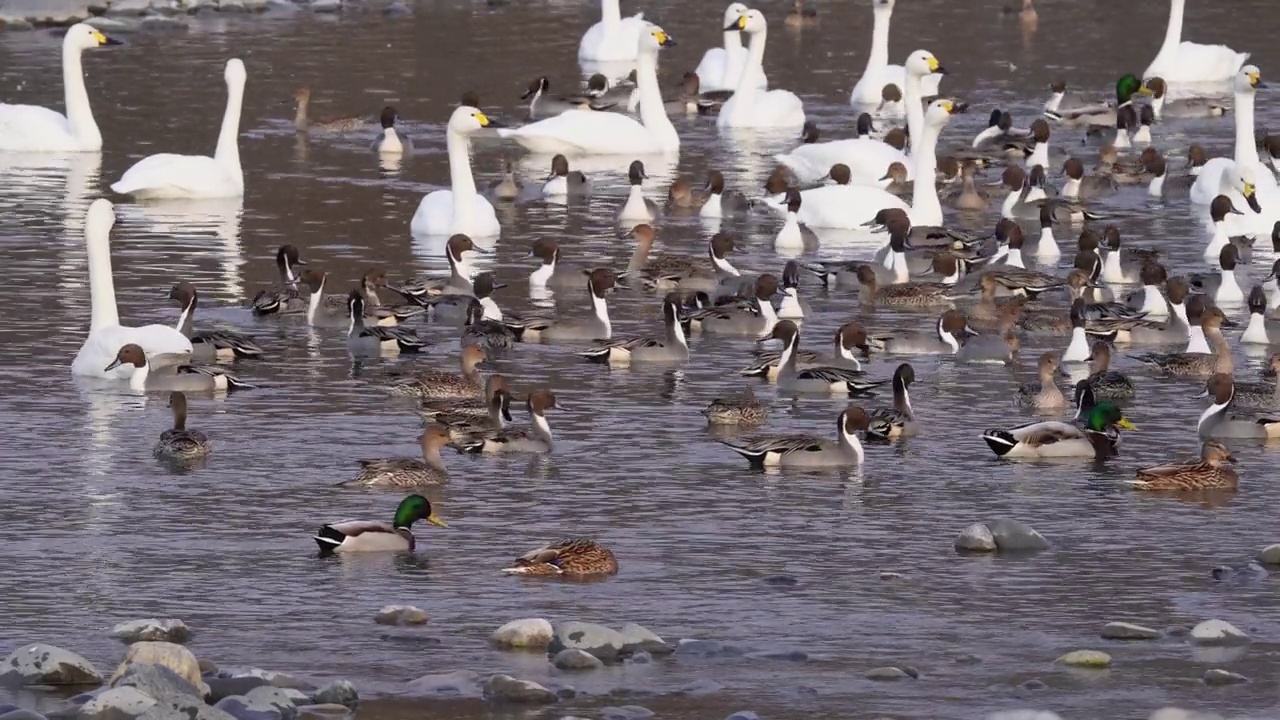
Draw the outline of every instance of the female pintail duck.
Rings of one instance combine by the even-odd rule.
[[[401,326],[393,326],[365,325],[365,299],[359,290],[352,290],[348,297],[348,349],[354,353],[377,355],[382,353],[417,352],[430,343],[426,340],[418,337],[414,330]]]
[[[192,358],[199,361],[226,360],[260,357],[265,352],[251,337],[229,330],[217,330],[193,331],[193,320],[198,302],[198,294],[192,283],[181,281],[171,289],[168,298],[177,302],[182,309],[176,329],[191,340],[193,350]]]
[[[861,363],[854,350],[869,355],[872,348],[865,329],[859,322],[851,321],[838,328],[834,335],[833,344],[833,353],[829,355],[809,350],[797,350],[794,356],[799,367],[817,366],[834,366],[857,372],[862,372]],[[770,382],[776,382],[782,353],[778,351],[772,351],[758,349],[754,351],[756,363],[738,372],[744,376],[762,378]]]
[[[1225,446],[1214,440],[1207,440],[1202,444],[1200,460],[1196,461],[1169,463],[1137,470],[1135,479],[1125,482],[1136,490],[1160,492],[1235,491],[1238,486],[1239,475],[1230,465],[1238,462]]]
[[[1252,287],[1248,299],[1248,306],[1250,314],[1250,319],[1246,329],[1240,338],[1240,342],[1245,344],[1266,345],[1273,345],[1267,321],[1268,302],[1266,292],[1260,284]],[[1280,341],[1280,336],[1276,339]]]
[[[492,398],[500,389],[510,395],[510,389],[505,377],[499,374],[493,374],[486,380],[484,397],[473,396],[465,398],[443,399],[423,399],[418,413],[426,424],[434,422],[448,426],[447,418],[457,419],[465,417],[481,419],[486,417],[491,413]]]
[[[447,528],[446,522],[434,514],[430,501],[421,495],[413,494],[403,499],[398,506],[391,523],[371,521],[349,520],[322,526],[314,537],[322,555],[351,552],[403,551],[413,551],[418,543],[410,529],[417,520],[424,520],[438,527]]]
[[[399,118],[397,110],[391,106],[385,106],[381,112],[379,121],[383,132],[372,142],[372,149],[382,155],[398,155],[412,152],[413,148],[412,140],[397,129],[394,125]]]
[[[488,186],[488,194],[493,198],[499,200],[514,200],[519,198],[524,188],[522,183],[516,178],[514,166],[509,156],[504,156],[502,160],[502,177]]]
[[[647,177],[643,162],[639,160],[635,160],[629,165],[628,176],[630,187],[628,198],[620,210],[618,217],[619,223],[653,222],[659,213],[656,203],[643,195],[642,184]]]
[[[365,271],[362,276],[360,288],[366,300],[366,322],[381,325],[392,326],[414,317],[423,315],[428,311],[418,303],[388,305],[381,301],[380,291],[386,287],[386,275],[384,270],[374,268]],[[340,316],[341,324],[345,324],[347,317],[347,293],[340,294],[324,294],[322,301],[326,312]],[[316,277],[307,278],[305,270],[299,284],[307,286],[315,293],[314,288]],[[310,312],[310,301],[307,310]]]
[[[1210,240],[1204,251],[1203,257],[1206,262],[1214,262],[1220,259],[1222,250],[1228,245],[1236,245],[1238,253],[1238,258],[1247,263],[1251,262],[1252,258],[1253,239],[1248,236],[1230,236],[1227,230],[1228,217],[1232,215],[1244,215],[1241,211],[1235,208],[1230,198],[1225,195],[1218,195],[1210,205],[1210,214],[1214,230]]]
[[[594,348],[576,354],[593,362],[604,363],[614,366],[628,366],[634,363],[680,363],[689,360],[689,347],[680,317],[681,299],[679,293],[671,292],[663,300],[663,314],[665,333],[662,338],[644,337],[631,337],[598,342]]]
[[[347,305],[349,295],[324,295],[328,274],[319,268],[310,267],[299,276],[298,284],[306,287],[310,292],[307,302],[307,324],[318,327],[343,327],[349,325],[349,309]],[[364,322],[369,325],[388,326],[398,326],[398,318],[394,312],[373,307],[366,293]],[[417,315],[422,313],[420,306]],[[339,300],[341,305],[336,305]]]
[[[1120,442],[1120,430],[1133,430],[1137,429],[1123,414],[1119,408],[1107,401],[1101,401],[1088,410],[1083,427],[1063,421],[1040,421],[1008,429],[992,429],[983,433],[982,438],[997,456],[1011,459],[1034,458],[1086,458],[1107,459],[1116,455]]]
[[[885,382],[868,380],[862,370],[844,367],[812,365],[799,369],[796,356],[799,348],[799,329],[791,320],[780,320],[765,339],[780,340],[783,345],[779,362],[776,381],[780,390],[802,393],[844,393],[851,397],[866,395]]]
[[[1258,410],[1275,411],[1280,410],[1280,383],[1264,381],[1254,383],[1234,383],[1233,408],[1247,410]],[[1280,368],[1280,353],[1274,353],[1268,359],[1266,370],[1273,377]]]
[[[1046,352],[1040,356],[1038,363],[1038,381],[1021,384],[1015,396],[1015,401],[1022,405],[1038,409],[1056,409],[1066,407],[1068,402],[1056,383],[1056,377],[1067,375],[1060,366],[1059,358],[1053,352]]]
[[[1198,434],[1201,439],[1216,438],[1234,438],[1260,440],[1280,437],[1280,417],[1269,417],[1265,416],[1247,419],[1229,416],[1235,405],[1235,388],[1230,372],[1219,372],[1211,376],[1201,397],[1209,396],[1212,404],[1201,413],[1198,423]]]
[[[541,260],[541,265],[529,275],[530,287],[543,287],[558,290],[570,289],[577,290],[583,286],[587,271],[582,268],[563,263],[561,248],[555,239],[548,237],[541,237],[534,241],[529,256]]]
[[[817,22],[817,13],[814,9],[805,7],[804,0],[793,0],[792,8],[788,13],[784,21],[785,24],[790,27],[803,27],[815,25]]]
[[[486,361],[487,357],[483,349],[473,346],[462,348],[459,358],[461,373],[457,374],[434,370],[417,372],[411,377],[398,380],[383,387],[386,391],[394,395],[415,397],[426,400],[484,397],[485,382],[477,367]]]
[[[754,296],[745,306],[722,305],[688,315],[686,319],[697,318],[702,332],[719,334],[757,337],[769,333],[779,320],[771,300],[778,291],[778,282],[776,277],[767,273],[758,277],[755,284]]]
[[[477,302],[481,305],[483,319],[501,321],[505,315],[492,296],[495,289],[506,286],[496,282],[492,273],[487,271],[476,274],[472,283],[472,294],[445,294],[418,298],[425,307],[429,319],[438,322],[465,322],[471,305]]]
[[[503,321],[490,318],[484,306],[479,300],[472,298],[468,307],[468,312],[460,341],[461,346],[497,350],[508,350],[516,343],[515,333]]]
[[[987,195],[977,189],[974,180],[977,168],[976,164],[972,162],[966,162],[961,165],[962,184],[962,191],[951,199],[951,205],[954,209],[973,211],[983,211],[988,208],[989,202]]]
[[[510,407],[511,398],[510,393],[505,386],[493,388],[487,399],[488,415],[480,416],[467,413],[437,413],[431,421],[427,421],[424,415],[424,422],[435,422],[441,424],[454,444],[467,442],[482,434],[504,431],[511,420]]]
[[[474,289],[472,285],[473,267],[465,258],[465,252],[474,252],[476,248],[471,238],[464,234],[455,234],[449,238],[445,245],[445,255],[451,274],[447,277],[434,277],[414,280],[398,286],[386,286],[409,300],[423,302],[426,297],[444,294],[472,294]]]
[[[1155,58],[1143,73],[1144,78],[1162,77],[1176,84],[1220,83],[1228,80],[1249,57],[1248,53],[1239,53],[1224,45],[1208,45],[1182,40],[1183,32],[1185,0],[1170,0],[1169,18],[1164,39]]]
[[[752,208],[752,203],[739,191],[725,191],[725,178],[719,170],[713,170],[708,173],[708,179],[705,187],[706,199],[699,212],[700,217],[708,218],[739,217],[749,214]]]
[[[557,342],[608,339],[612,338],[612,328],[605,295],[615,287],[616,281],[613,271],[605,268],[599,268],[592,271],[586,278],[592,309],[591,316],[574,320],[561,320],[553,318],[526,318],[508,317],[502,321],[510,328],[518,342]]]
[[[258,291],[251,304],[253,314],[260,316],[278,314],[293,314],[305,312],[307,308],[307,302],[299,296],[297,288],[299,266],[308,264],[300,258],[300,252],[296,246],[289,244],[280,247],[276,254],[276,263],[281,285],[275,289]]]
[[[294,91],[295,109],[294,125],[296,130],[301,133],[311,132],[316,133],[347,133],[367,130],[374,124],[372,120],[366,117],[352,117],[317,120],[310,117],[310,111],[311,90],[307,87],[301,87]]]
[[[1112,400],[1129,400],[1135,397],[1136,393],[1133,383],[1127,376],[1110,368],[1112,352],[1110,345],[1103,341],[1094,341],[1089,359],[1090,373],[1085,381],[1095,397]]]
[[[897,368],[893,376],[893,386],[894,402],[892,408],[879,408],[868,413],[868,424],[865,433],[868,438],[892,439],[914,435],[918,430],[909,396],[909,387],[915,380],[914,368],[908,363],[902,363]]]
[[[187,399],[183,392],[170,392],[168,405],[172,410],[174,420],[172,428],[162,432],[153,452],[155,457],[165,460],[179,462],[190,462],[208,457],[213,450],[206,435],[198,430],[186,429],[187,413]]]
[[[552,432],[545,416],[547,409],[565,409],[557,401],[556,397],[550,390],[540,389],[530,393],[526,402],[530,420],[530,428],[510,428],[497,432],[485,434],[458,445],[460,451],[474,454],[525,453],[543,454],[551,452],[553,440]]]
[[[551,172],[542,186],[543,196],[556,197],[580,196],[590,193],[590,183],[586,176],[580,171],[570,170],[567,158],[562,154],[558,154],[553,157]]]
[[[1202,379],[1221,373],[1229,375],[1235,369],[1230,347],[1220,329],[1225,316],[1219,308],[1207,308],[1201,318],[1201,324],[1211,352],[1207,353],[1195,352],[1155,353],[1133,356],[1133,358],[1170,376]]]
[[[1064,79],[1058,78],[1051,82],[1048,88],[1051,94],[1043,109],[1045,116],[1052,118],[1078,110],[1084,110],[1090,112],[1101,112],[1114,109],[1108,101],[1087,101],[1081,98],[1073,96],[1068,96],[1068,84]]]
[[[756,399],[752,388],[749,383],[741,396],[729,397],[718,397],[712,400],[706,408],[701,411],[710,425],[731,426],[753,426],[763,424],[767,418],[767,407]]]
[[[422,454],[421,458],[400,457],[383,459],[359,460],[360,469],[353,479],[340,483],[345,486],[388,488],[409,488],[444,484],[448,479],[448,472],[439,451],[450,441],[450,433],[441,427],[427,427],[419,438]]]
[[[1061,196],[1083,200],[1095,199],[1111,195],[1117,190],[1118,186],[1113,175],[1104,173],[1086,174],[1084,164],[1079,158],[1071,157],[1064,162],[1063,171],[1067,179],[1060,191]]]
[[[768,467],[795,468],[830,468],[860,465],[864,458],[864,452],[857,433],[866,429],[869,423],[868,416],[862,408],[851,404],[837,418],[837,439],[833,441],[823,438],[806,435],[792,435],[754,439],[722,439],[716,440],[747,459],[753,468],[762,469]]]
[[[993,276],[1000,285],[1014,294],[1024,294],[1030,299],[1035,299],[1039,294],[1066,286],[1065,278],[1038,271],[1031,270],[1005,264],[987,268],[983,270],[981,274]]]
[[[782,273],[782,297],[777,312],[778,318],[803,319],[806,315],[806,303],[799,297],[799,266],[795,260],[790,260],[786,264]]]
[[[695,190],[693,182],[685,178],[676,178],[668,189],[666,204],[667,211],[672,215],[683,216],[693,215],[693,210],[698,210],[706,201],[707,197],[705,193]]]
[[[936,354],[954,354],[959,352],[965,339],[979,334],[970,328],[966,315],[960,310],[951,309],[944,312],[936,322],[932,331],[928,333],[907,331],[895,333],[891,335],[874,335],[871,339],[884,347],[885,353],[905,355]]]
[[[612,551],[593,540],[585,538],[573,538],[552,543],[529,552],[517,558],[512,566],[504,568],[500,571],[507,575],[552,576],[578,579],[617,574],[618,564]]]
[[[254,387],[220,367],[189,364],[181,361],[153,367],[142,348],[136,344],[127,344],[120,349],[115,360],[105,370],[109,372],[119,367],[133,366],[133,373],[129,380],[131,389],[139,391],[155,391],[160,390],[190,392],[226,392]]]
[[[858,269],[857,274],[862,287],[859,292],[859,299],[864,303],[872,305],[878,304],[920,307],[944,305],[951,305],[962,295],[954,285],[938,282],[906,282],[880,286],[873,270],[865,265]]]

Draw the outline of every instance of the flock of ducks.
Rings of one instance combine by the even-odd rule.
[[[564,407],[550,388],[517,394],[501,375],[481,372],[490,359],[530,343],[571,344],[585,361],[617,365],[687,362],[692,335],[722,335],[761,343],[741,372],[790,395],[867,398],[888,383],[893,404],[873,409],[851,403],[837,415],[834,438],[793,435],[724,438],[719,441],[757,467],[850,467],[864,462],[864,441],[893,442],[921,431],[909,397],[916,369],[902,361],[890,378],[871,379],[861,365],[870,356],[947,355],[962,363],[1010,363],[1026,336],[1070,338],[1063,350],[1039,357],[1037,379],[1014,390],[1015,401],[1039,412],[1075,411],[1070,417],[988,430],[980,437],[999,458],[1113,458],[1131,422],[1120,408],[1137,394],[1133,380],[1109,367],[1117,347],[1185,346],[1185,350],[1132,355],[1162,375],[1202,382],[1210,405],[1199,418],[1200,459],[1138,470],[1132,487],[1154,491],[1235,490],[1234,458],[1220,440],[1280,437],[1280,392],[1274,382],[1234,383],[1229,311],[1248,308],[1250,320],[1239,342],[1271,345],[1280,265],[1246,294],[1233,275],[1236,267],[1274,249],[1254,245],[1253,237],[1280,239],[1280,189],[1257,149],[1280,148],[1280,139],[1255,137],[1253,103],[1262,76],[1242,52],[1181,41],[1184,0],[1173,0],[1165,40],[1143,76],[1125,74],[1116,83],[1114,101],[1092,102],[1069,95],[1065,81],[1054,82],[1041,118],[1019,129],[1008,112],[994,108],[988,127],[961,148],[939,148],[947,122],[967,105],[938,95],[946,70],[932,52],[916,50],[900,66],[888,63],[889,26],[895,0],[874,0],[870,57],[848,100],[858,113],[854,138],[829,140],[807,118],[799,95],[770,86],[764,63],[769,22],[762,11],[732,2],[722,16],[723,42],[681,77],[676,100],[664,100],[657,76],[659,54],[676,41],[640,14],[623,18],[617,0],[602,0],[602,19],[583,34],[578,55],[585,68],[623,64],[632,74],[593,73],[583,90],[555,97],[545,76],[528,85],[529,124],[500,128],[468,94],[445,124],[450,186],[423,196],[409,223],[414,235],[443,237],[448,276],[396,281],[375,268],[348,292],[329,293],[329,276],[287,244],[275,255],[280,284],[252,298],[252,313],[343,329],[352,355],[417,353],[431,344],[410,323],[459,324],[459,371],[426,370],[384,381],[387,393],[416,399],[424,424],[420,457],[365,460],[347,486],[413,489],[447,482],[444,448],[481,455],[551,452],[554,438],[546,413]],[[557,240],[545,236],[532,242],[530,287],[587,292],[581,316],[518,314],[498,307],[491,273],[476,273],[468,257],[503,232],[493,205],[523,192],[508,161],[500,181],[481,193],[471,171],[471,139],[483,131],[549,159],[550,174],[538,190],[549,199],[593,192],[589,177],[571,168],[571,158],[599,155],[630,157],[630,193],[617,214],[635,251],[626,268],[577,267]],[[110,200],[97,199],[85,218],[92,306],[89,334],[72,364],[72,374],[121,380],[137,391],[167,392],[175,423],[157,442],[155,455],[181,464],[199,461],[212,451],[208,438],[187,426],[187,394],[251,389],[225,364],[266,355],[254,338],[229,329],[197,329],[197,288],[181,281],[169,293],[179,312],[175,325],[123,326],[116,308],[108,237],[116,217]],[[673,157],[681,145],[671,114],[709,115],[720,129],[791,128],[800,142],[777,158],[762,195],[731,190],[720,172],[710,172],[702,189],[677,179],[664,208],[642,193],[646,159]],[[883,245],[870,259],[787,263],[779,275],[747,276],[732,263],[738,240],[728,231],[713,234],[701,258],[652,253],[664,214],[683,210],[719,221],[766,213],[779,220],[774,246],[786,255],[813,249],[824,229],[883,234]],[[226,63],[227,107],[213,156],[154,154],[134,164],[110,189],[135,199],[243,197],[246,188],[237,145],[246,66],[234,58]],[[1095,228],[1099,202],[1135,184],[1157,198],[1185,194],[1212,230],[1203,254],[1219,272],[1171,275],[1154,250],[1125,246],[1118,227]],[[98,152],[103,145],[83,82],[81,51],[116,42],[88,24],[70,27],[62,44],[67,114],[33,106],[0,104],[0,152]],[[838,328],[828,353],[801,348],[802,277],[816,278],[831,294],[853,287],[863,308],[894,307],[929,316],[923,327],[873,330],[851,321]],[[403,499],[390,523],[350,521],[324,525],[314,537],[322,553],[413,549],[415,521],[447,527],[420,493]],[[1222,93],[1232,95],[1236,140],[1233,158],[1213,158],[1194,145],[1181,175],[1152,144],[1166,117],[1223,115]],[[537,548],[503,570],[514,574],[580,576],[616,573],[614,554],[589,539],[572,539]],[[617,285],[651,292],[661,299],[661,332],[649,336],[615,337],[607,300]],[[710,424],[752,428],[767,422],[768,411],[749,387],[743,397],[717,399],[703,411]],[[300,133],[364,133],[376,127],[370,119],[315,120],[306,88],[295,95]],[[1053,128],[1106,138],[1092,169],[1079,157],[1051,159]],[[391,106],[379,114],[373,150],[392,155],[415,151]],[[978,236],[947,227],[943,206],[968,214],[999,210],[1000,220],[990,235]],[[1069,272],[1059,274],[1061,227],[1084,225]],[[795,0],[785,25],[813,26],[818,15]],[[1056,383],[1073,366],[1083,369],[1069,401]],[[1001,167],[1001,183],[979,186],[976,177],[989,167]],[[1017,12],[1025,27],[1038,17],[1029,0]],[[1047,174],[1059,164],[1066,182],[1054,191]],[[512,425],[512,404],[525,408],[528,425]],[[877,125],[901,119],[906,125],[887,131]]]

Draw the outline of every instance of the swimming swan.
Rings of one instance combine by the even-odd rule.
[[[733,95],[724,104],[717,118],[717,126],[721,128],[744,127],[802,127],[806,119],[801,100],[792,92],[778,89],[762,91],[754,81],[754,70],[762,67],[767,34],[767,21],[759,10],[750,10],[745,14],[739,16],[726,30],[734,28],[749,35],[746,66]]]
[[[91,321],[88,336],[72,363],[72,375],[117,379],[127,379],[131,376],[133,367],[107,372],[103,369],[114,360],[121,347],[128,344],[136,344],[142,347],[148,356],[171,353],[192,353],[192,347],[189,340],[180,332],[170,326],[153,324],[141,327],[127,327],[120,324],[114,288],[110,251],[110,231],[115,222],[114,207],[107,199],[98,199],[91,204],[86,214],[84,225],[91,298]]]
[[[0,104],[0,150],[42,152],[92,152],[102,150],[102,137],[93,117],[84,81],[81,59],[83,50],[106,45],[118,45],[122,42],[111,38],[89,25],[81,23],[69,28],[62,44],[62,60],[66,115],[43,107],[30,105]]]
[[[238,148],[238,135],[246,72],[241,59],[227,60],[224,72],[228,98],[216,149],[213,157],[164,153],[148,156],[134,164],[110,189],[115,192],[140,198],[214,198],[241,197],[244,193],[244,180]]]
[[[1242,217],[1234,218],[1227,223],[1229,234],[1269,234],[1275,221],[1280,215],[1280,192],[1274,175],[1262,165],[1259,159],[1254,134],[1254,106],[1257,87],[1265,87],[1257,66],[1247,65],[1233,79],[1234,99],[1235,144],[1233,158],[1211,158],[1204,164],[1190,191],[1190,198],[1193,203],[1207,206],[1219,195],[1227,195],[1239,210],[1247,203],[1252,211],[1244,211]],[[1245,194],[1243,190],[1254,190],[1257,194],[1251,193]]]
[[[740,31],[735,27],[728,29],[734,24],[738,17],[748,12],[748,7],[741,2],[734,2],[727,7],[720,27],[726,28],[723,32],[723,47],[708,48],[694,72],[699,80],[701,91],[737,90],[743,70],[747,65],[747,51],[742,44]],[[759,88],[767,88],[767,80],[761,67],[753,75]]]
[[[411,221],[411,232],[415,235],[445,235],[464,234],[473,237],[497,237],[501,230],[492,203],[477,193],[470,162],[470,136],[482,128],[490,126],[491,122],[478,108],[463,105],[453,112],[448,123],[446,136],[450,173],[450,189],[433,191],[422,199]]]
[[[892,145],[867,137],[803,144],[788,154],[775,156],[777,161],[791,170],[802,183],[815,182],[826,174],[834,164],[840,163],[850,167],[852,183],[867,185],[883,185],[889,166],[895,162],[902,163],[913,176],[914,164],[909,162],[906,154]],[[905,63],[906,77],[903,90],[909,136],[921,137],[923,81],[933,76],[947,73],[933,53],[918,49],[910,55]]]
[[[1209,45],[1181,41],[1185,0],[1170,0],[1170,16],[1164,40],[1155,58],[1143,74],[1143,80],[1157,75],[1170,83],[1218,83],[1229,82],[1249,58],[1249,53],[1239,53],[1224,45]]]
[[[631,61],[637,58],[637,41],[648,24],[643,19],[643,13],[638,13],[632,17],[622,18],[619,0],[601,0],[602,19],[590,27],[581,39],[578,54],[579,60],[596,61]]]
[[[622,113],[573,110],[515,129],[499,129],[499,136],[513,139],[532,152],[547,154],[647,155],[673,153],[679,150],[679,138],[665,110],[657,80],[657,58],[659,49],[674,45],[675,41],[658,26],[650,24],[638,41],[637,82],[640,99],[640,122]]]
[[[864,72],[851,93],[850,104],[856,107],[873,106],[879,107],[881,113],[901,115],[905,108],[909,111],[912,107],[905,95],[907,74],[903,65],[888,65],[888,43],[890,22],[895,0],[874,0],[873,8],[874,20],[871,51]],[[903,90],[904,103],[882,103],[884,85],[893,84]],[[938,95],[941,75],[928,77],[923,81],[921,97]]]

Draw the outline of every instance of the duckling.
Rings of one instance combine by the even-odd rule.
[[[1136,479],[1125,481],[1136,490],[1164,492],[1177,492],[1219,490],[1236,491],[1238,486],[1238,473],[1228,465],[1238,462],[1225,446],[1214,440],[1208,440],[1203,443],[1199,461],[1172,463],[1136,470]]]
[[[716,397],[701,413],[706,417],[709,425],[736,426],[753,426],[763,424],[767,418],[767,407],[758,401],[755,396],[751,385],[749,383],[741,397]]]
[[[612,551],[593,540],[585,538],[574,538],[559,541],[534,550],[517,558],[513,566],[501,569],[502,573],[511,575],[546,576],[558,576],[578,579],[597,576],[613,575],[618,572],[618,564]]]
[[[250,389],[254,387],[220,367],[190,364],[182,359],[160,366],[152,365],[141,346],[131,343],[123,346],[118,352],[116,358],[105,370],[109,372],[121,366],[134,365],[134,370],[130,380],[130,388],[136,391],[154,391],[159,390],[193,392],[229,392],[233,390]]]
[[[447,528],[447,523],[434,514],[430,501],[420,495],[414,494],[406,497],[399,504],[391,523],[372,521],[351,520],[323,525],[313,538],[318,544],[322,556],[334,553],[387,551],[412,552],[418,543],[410,529],[417,520],[424,520],[438,527]]]
[[[589,194],[591,189],[589,180],[582,172],[570,170],[567,158],[562,154],[556,154],[552,160],[552,169],[542,187],[543,196],[557,197],[579,196]]]
[[[619,223],[651,222],[656,219],[658,212],[657,205],[651,200],[644,197],[641,185],[647,177],[643,162],[635,159],[630,165],[628,172],[628,176],[631,188],[628,198],[618,215]]]
[[[209,456],[213,450],[206,435],[198,430],[191,430],[186,428],[187,412],[187,397],[181,392],[170,392],[168,404],[172,411],[174,420],[172,428],[162,432],[153,452],[154,456],[163,460],[182,463],[198,461]]]
[[[412,152],[413,144],[410,138],[402,133],[394,126],[399,117],[396,109],[391,106],[385,106],[380,115],[380,124],[383,132],[373,141],[371,146],[374,151],[382,155],[398,155]]]
[[[784,23],[790,27],[803,27],[815,25],[817,22],[817,14],[815,10],[804,7],[804,0],[793,0],[792,8],[785,18]]]
[[[191,340],[193,350],[192,358],[201,361],[226,360],[260,357],[265,352],[253,338],[230,330],[221,330],[193,331],[193,320],[198,302],[198,293],[191,283],[183,281],[175,285],[169,293],[168,298],[177,302],[182,309],[176,329]]]
[[[1088,359],[1090,374],[1085,380],[1095,397],[1116,400],[1129,400],[1136,396],[1135,387],[1130,379],[1119,371],[1110,370],[1111,346],[1103,341],[1095,341],[1092,346],[1091,353]]]
[[[864,432],[866,437],[887,440],[914,435],[918,430],[909,396],[909,386],[915,382],[914,368],[908,363],[902,363],[895,370],[893,381],[894,404],[892,408],[882,408],[867,412],[868,424]]]
[[[1038,363],[1038,381],[1021,384],[1014,398],[1019,404],[1039,409],[1057,409],[1067,406],[1067,400],[1056,384],[1055,378],[1059,376],[1066,377],[1067,373],[1061,367],[1057,354],[1050,352],[1046,352],[1040,356]]]
[[[298,295],[297,284],[297,268],[307,264],[300,256],[298,248],[291,244],[280,246],[276,255],[277,268],[280,278],[280,286],[275,289],[259,291],[252,300],[251,307],[254,315],[261,316],[279,314],[293,314],[305,312],[308,304]]]
[[[344,133],[365,130],[373,124],[368,118],[341,118],[318,121],[311,119],[309,113],[309,105],[311,97],[311,90],[305,86],[294,91],[294,98],[296,102],[296,110],[294,122],[295,129],[300,133]]]
[[[492,198],[500,200],[513,200],[519,198],[523,190],[523,184],[516,178],[513,164],[509,156],[504,156],[502,160],[502,176],[500,180],[495,181],[489,185],[488,193]]]
[[[1185,98],[1171,101],[1166,96],[1168,89],[1166,81],[1159,77],[1151,77],[1146,79],[1144,85],[1150,92],[1152,96],[1151,108],[1156,119],[1162,119],[1166,117],[1215,117],[1224,115],[1227,109],[1224,105],[1202,98]]]
[[[1084,427],[1061,421],[1039,421],[1007,429],[988,429],[981,437],[999,458],[1092,458],[1103,460],[1116,456],[1121,440],[1119,430],[1137,430],[1116,405],[1104,400],[1099,402],[1086,412]]]

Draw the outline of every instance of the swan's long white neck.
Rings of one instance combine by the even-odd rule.
[[[888,42],[892,9],[887,7],[878,7],[873,10],[874,16],[873,32],[871,49],[863,76],[867,78],[875,77],[881,82],[879,90],[883,87],[883,70],[888,66]]]
[[[621,21],[621,13],[619,0],[602,0],[601,7],[602,7],[601,18],[602,23],[608,28],[616,27]]]
[[[767,29],[762,28],[757,32],[752,33],[748,43],[747,57],[734,95],[735,101],[733,105],[734,117],[739,119],[749,117],[753,110],[756,97],[759,93],[759,88],[752,80],[756,66],[763,67],[763,60],[767,38]]]
[[[110,227],[101,227],[87,222],[85,230],[91,297],[91,322],[89,332],[93,333],[102,328],[120,325],[112,272],[109,237]]]
[[[471,217],[477,192],[470,162],[470,140],[466,135],[451,129],[447,133],[447,147],[450,171],[450,179],[453,204],[453,223],[455,227],[460,227],[464,220]],[[610,0],[606,0],[605,5],[608,6]],[[615,11],[618,4],[614,1]],[[459,258],[458,265],[462,264]]]
[[[1259,158],[1256,145],[1254,116],[1255,94],[1251,91],[1241,91],[1234,94],[1235,132],[1234,161],[1241,168],[1252,168],[1259,164]],[[1180,5],[1182,0],[1175,0],[1175,5]]]
[[[639,111],[641,121],[645,128],[654,134],[663,150],[671,151],[679,148],[679,137],[666,111],[657,79],[657,49],[646,48],[641,51],[637,59],[637,92],[640,98]],[[743,75],[744,79],[749,73],[744,69]],[[616,0],[613,1],[616,9]]]
[[[243,82],[236,81],[228,85],[228,99],[215,152],[214,159],[225,168],[235,182],[243,190],[243,176],[238,148],[238,137],[244,88]]]
[[[67,42],[63,45],[62,56],[64,93],[67,117],[72,133],[85,149],[100,150],[102,145],[102,136],[93,116],[84,82],[82,63],[82,48]]]
[[[1181,40],[1185,0],[1171,0],[1169,19],[1164,40],[1157,55],[1157,61],[1169,61],[1176,56]]]
[[[931,124],[925,124],[920,144],[913,149],[913,159],[916,164],[911,213],[912,225],[934,226],[943,224],[943,213],[936,188],[936,174],[933,168],[936,164],[936,148],[941,128]]]
[[[903,93],[907,126],[911,151],[913,155],[921,145],[917,145],[916,138],[922,138],[924,131],[924,114],[922,102],[923,92],[922,77],[905,69]],[[936,160],[930,154],[930,173],[936,173]]]

